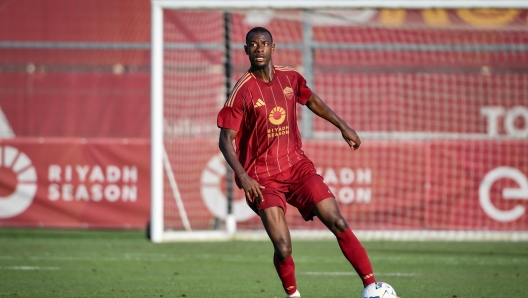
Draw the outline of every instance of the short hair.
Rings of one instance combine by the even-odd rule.
[[[267,29],[263,27],[255,27],[253,28],[247,32],[246,37],[246,44],[248,43],[248,39],[251,34],[256,33],[265,33],[269,34],[269,35],[271,39],[272,44],[273,42],[273,37],[270,31]]]

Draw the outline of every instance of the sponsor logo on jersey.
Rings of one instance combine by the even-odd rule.
[[[265,106],[265,102],[261,99],[259,98],[254,106],[254,108],[261,107],[261,106]]]
[[[278,106],[274,108],[273,109],[269,115],[269,120],[272,124],[277,125],[279,125],[283,123],[286,117],[286,113],[284,109],[282,107],[278,107]]]

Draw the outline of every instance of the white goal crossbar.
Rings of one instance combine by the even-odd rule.
[[[283,9],[320,9],[361,8],[405,8],[409,9],[432,8],[528,8],[528,1],[520,0],[499,1],[493,0],[472,0],[468,1],[450,0],[433,0],[429,1],[415,0],[401,0],[397,1],[389,0],[297,0],[283,1],[279,0],[259,1],[229,0],[224,1],[212,0],[196,0],[192,1],[178,0],[153,0],[152,5],[160,8],[173,9],[255,9],[260,8]]]

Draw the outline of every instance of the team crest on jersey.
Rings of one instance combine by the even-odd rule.
[[[269,115],[269,120],[272,124],[277,125],[279,125],[283,123],[285,119],[286,115],[286,114],[285,110],[281,107],[274,107]]]
[[[285,87],[287,88],[284,88],[283,92],[286,98],[288,99],[292,99],[293,97],[293,89],[289,87]]]

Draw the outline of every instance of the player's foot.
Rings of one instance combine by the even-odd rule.
[[[298,290],[296,290],[296,292],[290,295],[286,294],[286,298],[301,298],[301,296]]]

